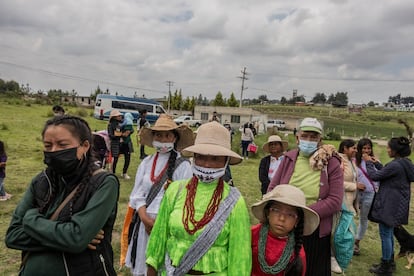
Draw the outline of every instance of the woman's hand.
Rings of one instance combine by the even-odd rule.
[[[96,250],[96,246],[99,245],[104,238],[104,232],[101,228],[92,241],[88,244],[88,249],[95,250]]]
[[[362,183],[358,182],[357,185],[357,189],[361,191],[364,191],[365,189],[365,185]]]
[[[155,221],[156,220],[147,215],[146,208],[147,207],[143,206],[138,209],[138,214],[141,220],[145,227],[146,232],[148,235],[150,234]]]

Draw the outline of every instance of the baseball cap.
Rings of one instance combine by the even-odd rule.
[[[300,124],[299,129],[302,131],[309,131],[318,132],[316,133],[322,134],[323,130],[321,123],[315,118],[311,118],[307,117],[309,118],[304,118]]]

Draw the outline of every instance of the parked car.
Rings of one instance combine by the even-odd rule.
[[[286,125],[284,121],[279,119],[271,119],[273,120],[268,120],[266,124],[266,128],[272,128],[276,127],[277,129],[284,130],[286,127]]]
[[[188,115],[184,115],[179,117],[175,119],[174,118],[174,122],[178,125],[185,123],[186,124],[189,126],[195,127],[199,127],[202,123],[202,121],[201,120],[193,119],[193,117]]]

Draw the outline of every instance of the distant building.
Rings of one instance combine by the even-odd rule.
[[[61,102],[67,104],[75,103],[76,105],[86,107],[92,107],[95,105],[95,101],[90,98],[92,97],[86,96],[64,96],[61,98]]]

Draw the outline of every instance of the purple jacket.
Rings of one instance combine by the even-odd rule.
[[[343,173],[340,164],[340,157],[334,155],[329,161],[327,166],[321,171],[319,195],[318,201],[308,206],[319,214],[320,218],[320,227],[319,236],[322,237],[329,235],[332,229],[332,224],[333,214],[341,210],[342,200],[343,202],[344,186]],[[272,180],[270,183],[267,192],[271,191],[274,187],[280,184],[289,184],[291,176],[292,176],[298,154],[298,149],[287,152]]]

